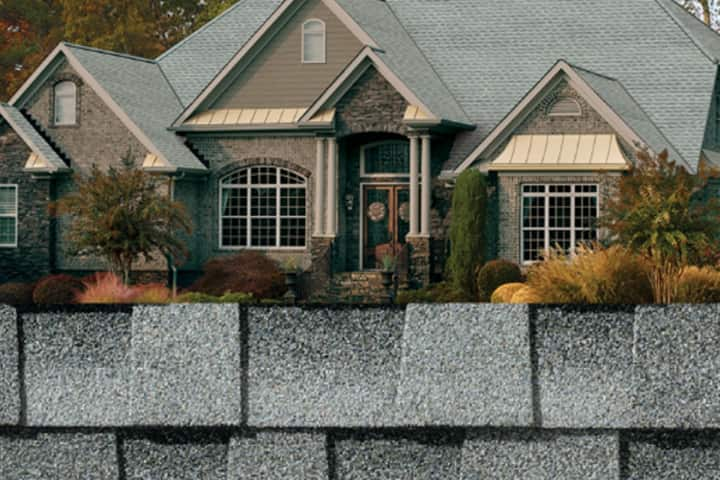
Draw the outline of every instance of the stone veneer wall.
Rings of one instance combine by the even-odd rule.
[[[410,305],[407,309],[245,308],[233,304],[62,310],[16,310],[0,305],[0,478],[7,480],[74,479],[127,480],[154,478],[226,480],[233,479],[479,479],[716,479],[720,474],[718,371],[720,364],[720,305],[593,308],[511,305]]]

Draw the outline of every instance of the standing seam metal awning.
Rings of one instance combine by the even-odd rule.
[[[612,134],[599,134],[595,135],[517,135],[513,136],[504,151],[489,165],[489,171],[623,171],[629,169],[630,165],[620,147],[616,135]]]

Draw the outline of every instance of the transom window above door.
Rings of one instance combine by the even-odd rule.
[[[523,264],[537,261],[553,248],[559,248],[571,255],[579,245],[595,242],[598,238],[597,223],[599,212],[598,184],[535,184],[522,186],[522,217],[521,248]]]
[[[385,142],[367,145],[361,149],[361,175],[371,177],[386,177],[390,176],[397,177],[408,177],[410,170],[409,146],[408,142],[400,141]]]
[[[307,181],[305,177],[287,169],[270,166],[257,166],[239,170],[227,176],[220,181],[220,247],[227,249],[275,249],[300,249],[306,247],[307,215],[306,197]]]

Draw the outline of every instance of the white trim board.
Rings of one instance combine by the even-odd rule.
[[[30,137],[28,137],[7,112],[4,106],[0,105],[0,115],[25,143],[29,146],[32,151],[45,161],[48,166],[48,173],[53,173],[63,171],[70,171],[70,167],[61,168],[52,163],[43,153],[41,149],[34,143]]]

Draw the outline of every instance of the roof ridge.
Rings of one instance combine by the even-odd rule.
[[[690,16],[691,20],[697,22],[714,34],[718,34],[707,25],[689,12],[685,10],[678,4],[672,2],[670,3],[676,7],[668,7],[662,3],[668,0],[654,0],[660,7],[680,29],[704,56],[708,58],[713,63],[717,64],[720,60],[705,48],[701,43],[688,29],[683,26],[675,15],[669,11],[670,8],[679,8],[684,14]]]
[[[119,52],[116,52],[88,46],[71,43],[72,42],[63,41],[62,44],[68,47],[72,48],[76,48],[104,55],[109,55],[136,61],[140,61],[145,63],[154,64],[158,64],[155,60]]]

